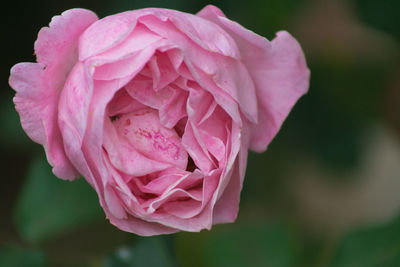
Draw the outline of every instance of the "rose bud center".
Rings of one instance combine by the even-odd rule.
[[[157,111],[150,108],[146,108],[140,110],[121,115],[113,122],[117,131],[121,138],[125,138],[128,142],[137,152],[141,153],[148,158],[157,161],[171,164],[181,169],[186,169],[188,161],[188,155],[181,142],[181,139],[174,129],[167,128],[161,125]]]

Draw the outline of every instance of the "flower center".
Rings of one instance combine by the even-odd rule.
[[[113,123],[117,131],[121,138],[125,138],[134,149],[149,158],[160,162],[169,163],[181,169],[186,169],[188,160],[188,155],[181,143],[181,139],[174,129],[167,128],[161,125],[157,111],[150,108],[146,108],[140,110],[121,115]]]

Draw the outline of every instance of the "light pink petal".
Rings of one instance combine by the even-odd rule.
[[[180,138],[174,129],[167,128],[161,125],[157,111],[150,108],[146,108],[137,111],[122,115],[117,119],[113,123],[117,132],[121,138],[127,141],[136,151],[153,160],[169,164],[174,165],[178,168],[185,170],[187,165],[188,156],[181,143]]]
[[[164,104],[168,102],[174,93],[172,89],[168,87],[158,91],[153,91],[152,80],[142,75],[139,75],[136,77],[126,85],[126,90],[130,96],[139,102],[147,106],[152,108],[157,109],[161,108]]]
[[[185,199],[193,199],[197,201],[201,201],[202,199],[202,193],[201,189],[195,189],[188,191],[178,188],[173,188],[175,189],[169,191],[165,194],[159,197],[150,204],[149,209],[151,210],[155,210],[161,206],[165,203],[169,201],[175,201],[182,198]],[[183,203],[180,205],[184,205],[184,200]]]
[[[169,168],[171,164],[168,164],[152,160],[137,152],[129,143],[122,139],[118,136],[114,127],[110,121],[106,118],[104,126],[104,147],[113,166],[124,173],[136,176],[142,176],[154,172]]]
[[[71,9],[64,12],[59,16],[53,17],[48,27],[43,27],[38,34],[38,38],[34,45],[37,61],[46,65],[49,73],[48,80],[49,85],[52,89],[50,90],[59,91],[62,87],[64,82],[69,72],[78,59],[78,42],[81,34],[92,24],[98,19],[96,15],[92,11],[83,9]]]
[[[248,150],[244,148],[248,147],[249,135],[246,130],[240,131],[237,127],[233,126],[232,137],[233,137],[231,154],[228,158],[232,161],[227,163],[227,168],[223,175],[220,183],[213,198],[213,203],[215,203],[213,214],[213,224],[223,223],[227,223],[235,221],[238,212],[240,199],[240,194],[243,184],[243,179],[244,181],[246,167]],[[233,138],[239,134],[241,134],[241,139]],[[241,140],[242,144],[238,141]]]
[[[206,146],[208,151],[219,161],[220,167],[224,167],[225,163],[226,155],[226,148],[228,140],[228,136],[227,129],[231,125],[232,121],[231,119],[221,107],[217,106],[213,111],[205,120],[204,117],[198,127],[201,138]]]
[[[195,164],[199,169],[205,173],[208,173],[215,167],[211,157],[208,153],[204,144],[199,144],[199,140],[196,136],[195,132],[191,123],[187,123],[182,138],[182,143],[187,152],[193,160]]]
[[[137,234],[143,236],[148,236],[174,233],[180,230],[172,227],[168,227],[158,223],[154,222],[147,221],[142,218],[138,218],[131,215],[129,215],[127,219],[118,219],[117,217],[113,216],[111,212],[109,211],[107,207],[103,206],[104,209],[110,222],[121,230]]]
[[[20,115],[23,128],[32,139],[44,146],[49,163],[53,166],[53,173],[60,178],[72,180],[79,175],[66,156],[63,148],[64,144],[57,123],[57,109],[59,94],[67,76],[72,67],[77,62],[77,45],[80,34],[91,24],[97,19],[96,15],[91,11],[82,9],[72,9],[66,11],[60,16],[53,17],[49,27],[42,28],[35,43],[35,51],[39,64],[31,63],[21,63],[14,66],[11,71],[10,85],[17,93],[14,99],[16,108]]]
[[[217,103],[219,105],[225,110],[236,123],[241,124],[242,122],[241,115],[239,109],[238,103],[232,98],[232,96],[221,90],[215,83],[210,76],[205,73],[192,64],[188,61],[186,61],[185,64],[188,68],[193,76],[198,85],[200,90],[206,90],[213,95],[214,99]],[[190,86],[196,89],[196,84],[192,83]]]
[[[127,83],[131,77],[124,79],[107,82],[92,81],[87,73],[87,69],[83,63],[78,63],[73,70],[74,77],[68,80],[60,97],[58,122],[65,144],[64,148],[70,160],[75,167],[99,193],[103,184],[102,179],[106,179],[107,174],[102,163],[102,157],[103,125],[105,111],[107,103],[111,100],[116,91]],[[92,95],[93,89],[97,93]]]
[[[166,38],[175,44],[179,44],[179,48],[188,49],[188,41],[193,45],[197,45],[203,49],[216,53],[235,58],[239,57],[238,49],[235,43],[230,36],[217,25],[194,15],[165,9],[144,9],[138,20],[145,25],[152,31]],[[152,15],[145,13],[152,12]],[[183,36],[187,41],[183,41]]]
[[[239,173],[238,168],[238,164],[235,164],[234,169],[223,178],[227,179],[229,181],[221,191],[221,197],[217,200],[213,209],[213,224],[227,223],[235,221],[238,213],[239,207],[240,196],[241,186]]]
[[[120,200],[121,205],[127,213],[135,215],[138,214],[142,215],[146,213],[144,209],[140,204],[138,198],[134,193],[129,183],[126,182],[130,179],[126,179],[127,175],[120,172],[112,165],[106,152],[102,152],[102,156],[105,165],[107,169],[107,176],[103,181],[104,187],[109,187],[114,189],[115,195],[117,195]]]
[[[179,74],[175,70],[169,59],[167,54],[163,53],[157,52],[155,56],[149,61],[149,67],[152,75],[151,76],[153,80],[153,90],[157,91],[165,87],[178,78]]]
[[[110,117],[115,116],[119,114],[122,114],[131,112],[146,108],[146,106],[137,101],[130,97],[128,93],[124,90],[121,89],[121,90],[117,92],[111,102],[108,104],[107,109],[107,115]]]
[[[56,103],[51,101],[55,98],[53,94],[47,98],[43,89],[46,88],[45,83],[45,71],[43,65],[35,63],[21,63],[16,65],[11,69],[10,86],[18,92],[14,98],[15,107],[20,116],[22,126],[24,130],[31,139],[36,142],[43,145],[46,152],[47,158],[51,166],[53,166],[53,173],[59,178],[72,180],[79,175],[66,156],[63,147],[63,141],[58,128],[56,117]]]
[[[248,71],[242,62],[232,58],[212,53],[199,49],[191,48],[186,54],[185,62],[189,68],[198,83],[206,90],[212,93],[218,102],[229,112],[234,115],[233,111],[229,111],[228,108],[229,103],[224,102],[236,102],[235,105],[238,104],[242,112],[249,121],[257,123],[257,111],[258,113],[256,93],[253,81]]]
[[[124,208],[121,204],[121,200],[120,200],[112,187],[108,185],[108,186],[105,187],[104,192],[104,200],[108,207],[108,209],[113,216],[119,219],[127,219],[127,214]]]
[[[192,199],[187,199],[183,201],[171,201],[164,204],[163,203],[163,208],[167,213],[179,218],[184,219],[192,218],[193,217],[197,215],[200,211],[202,207],[202,202]]]
[[[160,40],[163,38],[148,30],[144,25],[138,24],[126,38],[117,45],[99,54],[95,54],[91,59],[91,60],[102,63],[106,63],[121,60],[131,56],[150,46],[154,46],[155,43],[164,43]]]
[[[214,110],[212,114],[209,115],[207,119],[203,119],[201,123],[202,124],[198,124],[198,129],[205,133],[206,133],[211,136],[217,137],[219,139],[224,143],[226,143],[227,138],[226,127],[231,125],[232,121],[232,120],[226,112],[219,106],[217,106]]]
[[[92,83],[91,78],[88,74],[84,64],[79,62],[74,67],[71,71],[70,75],[66,82],[63,90],[60,97],[59,112],[59,119],[69,121],[67,122],[76,129],[75,130],[82,140],[87,126],[88,112],[89,106],[92,96],[93,87]]]
[[[267,145],[276,134],[293,106],[302,95],[307,91],[309,84],[309,71],[307,67],[303,53],[297,41],[287,32],[278,32],[276,38],[271,42],[272,50],[269,54],[265,53],[264,61],[254,62],[250,68],[256,84],[257,84],[260,107],[260,119],[259,124],[254,126],[252,130],[250,149],[260,152],[265,150]]]
[[[224,160],[225,154],[225,145],[221,139],[211,135],[208,133],[204,131],[200,131],[200,135],[208,151],[217,159],[219,163],[219,167],[223,167]]]
[[[176,87],[173,91],[173,95],[169,98],[167,102],[162,105],[159,110],[159,115],[161,124],[168,128],[173,128],[183,117],[187,116],[186,109],[186,104],[188,97],[188,92],[180,89]]]
[[[175,168],[169,168],[169,169],[162,171],[159,173],[157,178],[144,185],[139,182],[138,181],[138,185],[139,189],[145,193],[150,193],[154,194],[159,195],[163,194],[168,188],[176,184],[183,176],[187,175],[187,173],[182,171],[182,170]],[[140,181],[139,179],[136,180]]]
[[[189,206],[185,208],[186,200],[182,201],[173,201],[162,204],[167,206],[171,216],[162,217],[159,221],[163,224],[167,226],[175,227],[181,230],[186,231],[197,232],[204,229],[210,229],[212,225],[212,210],[214,205],[211,201],[212,196],[213,196],[219,182],[219,177],[222,173],[218,170],[214,170],[208,175],[204,177],[203,186],[201,193],[201,205],[197,205],[190,199],[187,204]],[[190,206],[195,210],[189,210]],[[192,200],[196,201],[196,197]]]
[[[137,70],[143,68],[147,62],[153,55],[156,48],[160,45],[157,43],[153,43],[155,44],[151,45],[129,57],[125,58],[121,60],[106,64],[96,67],[93,77],[93,79],[100,80],[110,80],[123,78],[129,76],[133,73],[137,72]]]
[[[88,73],[90,68],[90,62],[85,63],[79,63],[79,71],[74,78],[67,82],[68,86],[64,88],[59,107],[60,113],[59,120],[64,136],[64,131],[71,133],[70,138],[75,136],[74,141],[70,143],[66,150],[77,153],[81,150],[80,155],[70,156],[75,166],[81,165],[83,169],[88,167],[84,165],[89,163],[92,172],[96,171],[96,183],[102,183],[102,180],[106,179],[107,172],[102,162],[103,123],[107,105],[112,99],[115,93],[127,84],[141,69],[142,65],[137,65],[135,70],[128,76],[121,79],[117,79],[109,81],[101,81],[91,80]],[[73,86],[75,80],[82,79],[79,87]],[[92,94],[93,89],[96,93]]]
[[[80,61],[86,60],[88,58],[92,56],[100,53],[122,42],[129,34],[134,28],[136,24],[136,17],[133,11],[129,11],[106,17],[92,24],[84,33],[80,38],[79,47],[79,57]]]
[[[239,24],[224,17],[222,12],[213,6],[207,6],[197,15],[220,25],[233,37],[238,45],[244,63],[248,69],[254,81],[258,98],[259,110],[259,123],[252,126],[250,148],[255,151],[259,152],[264,151],[281,126],[284,120],[297,100],[307,91],[309,83],[309,77],[310,73],[306,65],[304,55],[298,42],[288,33],[284,31],[277,33],[277,37],[270,43],[264,38],[244,28]]]

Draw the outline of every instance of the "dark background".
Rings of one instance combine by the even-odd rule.
[[[211,2],[223,10],[227,17],[272,40],[276,31],[286,29],[296,37],[303,47],[311,73],[310,91],[297,104],[267,151],[262,154],[250,153],[237,223],[216,226],[210,231],[144,238],[120,231],[109,224],[99,206],[96,195],[83,179],[71,183],[59,180],[52,175],[41,147],[30,140],[22,130],[12,102],[14,93],[8,85],[9,69],[18,62],[34,61],[33,44],[41,27],[48,25],[52,17],[70,8],[79,7],[91,9],[101,17],[127,10],[148,7],[165,7],[195,13],[210,2],[198,0],[139,1],[129,0],[41,1],[8,1],[2,8],[2,37],[0,119],[1,175],[0,198],[0,266],[224,266],[352,266],[400,266],[400,18],[400,0],[251,0],[239,2],[224,0]]]

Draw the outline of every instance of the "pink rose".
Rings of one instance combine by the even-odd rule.
[[[123,230],[143,235],[151,235],[183,231],[199,231],[205,228],[210,229],[213,224],[232,222],[237,216],[240,193],[245,172],[248,149],[259,152],[264,151],[299,97],[308,90],[309,73],[303,53],[298,43],[289,33],[282,31],[271,42],[230,20],[216,7],[208,6],[195,15],[170,10],[153,8],[130,11],[100,19],[90,10],[73,9],[53,18],[49,26],[41,29],[34,45],[38,63],[19,63],[11,69],[10,85],[17,92],[14,101],[24,129],[31,139],[43,145],[55,175],[63,179],[73,180],[81,174],[97,192],[101,205],[112,224]]]

